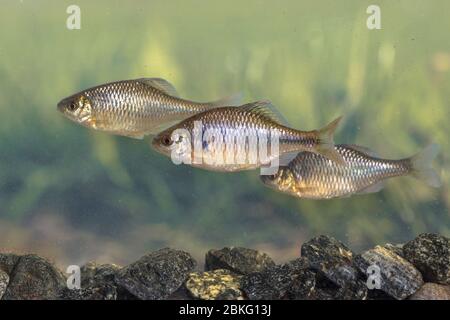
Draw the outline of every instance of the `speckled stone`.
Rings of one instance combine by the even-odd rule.
[[[301,250],[301,255],[309,260],[312,269],[319,273],[316,279],[317,287],[315,291],[317,299],[330,297],[330,299],[366,299],[367,295],[367,287],[363,281],[361,281],[359,271],[353,264],[353,252],[341,242],[331,237],[322,235],[310,240],[302,245]],[[326,283],[322,278],[325,278],[332,282],[335,286]]]
[[[166,299],[181,286],[195,267],[196,263],[188,252],[166,248],[148,254],[144,256],[137,261],[122,269],[115,275],[115,282],[124,288],[134,296],[140,299],[147,299],[151,300],[160,299]]]
[[[9,277],[7,273],[0,269],[0,300],[1,300],[3,296],[6,291],[9,281]]]
[[[137,299],[127,291],[115,283],[115,275],[122,269],[118,266],[113,264],[102,264],[100,265],[94,262],[89,262],[80,268],[81,274],[81,289],[65,289],[61,294],[61,299],[80,300],[126,300]]]
[[[9,275],[9,284],[3,296],[3,300],[15,299],[19,300],[46,299],[58,299],[61,291],[66,285],[65,276],[50,262],[36,255],[31,254],[29,255],[19,256],[13,269]]]
[[[410,297],[411,300],[450,300],[450,286],[437,284],[433,283],[425,283],[417,292]]]
[[[380,246],[376,246],[376,247],[354,257],[354,262],[361,272],[367,274],[368,266],[375,266],[379,268],[380,274],[380,283],[381,287],[380,289],[389,295],[397,299],[405,299],[416,292],[423,284],[423,280],[419,271],[409,262],[392,251]]]
[[[262,271],[246,275],[242,278],[241,287],[249,299],[254,300],[296,299],[309,299],[314,289],[315,281],[315,273],[310,270],[308,261],[302,257],[291,262],[266,269]]]
[[[240,288],[240,280],[242,276],[237,275],[227,270],[221,269],[204,272],[198,273],[198,272],[189,274],[188,279],[185,284],[187,291],[195,298],[206,300],[243,300],[243,294]]]
[[[238,247],[226,247],[219,250],[209,250],[205,257],[205,270],[208,271],[218,269],[225,269],[235,273],[245,275],[254,272],[258,272],[275,265],[274,261],[266,254],[256,250]]]
[[[439,235],[425,233],[420,235],[415,239],[409,242],[402,248],[406,259],[408,260],[420,270],[425,280],[429,282],[444,284],[450,285],[450,239]]]

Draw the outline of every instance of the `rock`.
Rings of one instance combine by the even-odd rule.
[[[224,269],[243,275],[261,271],[267,268],[275,266],[274,262],[267,254],[259,252],[260,251],[239,247],[226,247],[219,250],[211,250],[206,254],[205,261],[205,270],[208,271],[219,269]]]
[[[409,299],[414,300],[450,300],[450,286],[437,284],[433,283],[425,283],[416,293],[412,295]]]
[[[363,273],[367,274],[370,266],[375,272],[379,271],[380,276],[379,281],[380,289],[391,296],[397,299],[404,299],[413,294],[422,286],[423,282],[422,276],[416,268],[410,263],[392,251],[380,246],[376,246],[376,247],[354,257],[354,263],[359,269]],[[376,278],[376,273],[371,276]],[[376,283],[374,283],[375,289],[376,287]]]
[[[148,254],[144,256],[137,261],[122,269],[116,274],[115,279],[116,283],[123,287],[133,295],[141,299],[165,299],[178,289],[184,282],[187,278],[188,274],[195,268],[196,263],[187,252],[166,248]]]
[[[367,296],[367,287],[365,283],[361,281],[359,271],[352,263],[353,252],[349,249],[341,242],[331,237],[321,235],[310,240],[302,245],[301,251],[301,255],[309,260],[312,269],[319,273],[316,279],[317,286],[316,297],[328,297],[336,299],[365,299]],[[336,285],[332,286],[322,280],[321,275]],[[322,292],[320,287],[324,287]],[[320,282],[324,282],[323,286]]]
[[[324,298],[329,297],[333,299],[365,299],[367,296],[367,287],[365,283],[361,281],[359,272],[352,260],[353,252],[341,242],[331,237],[321,235],[310,240],[302,245],[301,252],[302,256],[308,259],[313,270],[317,271],[318,275],[316,278],[316,298]],[[325,278],[333,283],[334,287],[322,279]]]
[[[244,276],[241,281],[241,288],[249,299],[258,300],[289,299],[308,299],[313,291],[315,283],[315,274],[309,269],[309,265],[306,259],[301,258],[279,266],[270,267],[259,272],[249,274]]]
[[[243,294],[240,288],[240,280],[242,276],[237,275],[227,270],[221,269],[199,273],[198,272],[189,274],[188,279],[185,284],[186,288],[193,297],[204,300],[243,300]]]
[[[1,300],[3,296],[6,291],[7,287],[9,283],[9,277],[7,273],[0,269],[0,300]]]
[[[115,275],[119,272],[121,268],[114,264],[105,264],[99,265],[94,262],[89,262],[80,268],[81,274],[81,286],[82,288],[100,285],[104,283],[114,283],[115,279]]]
[[[123,288],[116,284],[115,279],[115,275],[122,269],[118,266],[113,264],[107,264],[99,265],[93,262],[90,262],[81,267],[81,289],[65,289],[61,294],[61,299],[80,300],[124,300],[137,299]]]
[[[68,289],[66,288],[60,292],[59,297],[64,300],[117,300],[118,298],[117,287],[113,284],[109,284],[105,283],[100,286],[92,286],[84,288],[78,289]]]
[[[405,258],[413,264],[422,274],[425,280],[429,282],[444,284],[450,285],[450,239],[443,236],[425,233],[420,235],[415,239],[405,244],[403,249]]]
[[[1,254],[0,252],[0,269],[7,273],[7,274],[11,274],[11,273],[18,261],[20,257],[19,255],[11,254]]]
[[[19,256],[18,259],[11,257],[11,261],[16,261],[14,268],[10,269],[9,278],[9,284],[2,298],[6,300],[17,299],[29,299],[59,299],[59,294],[66,284],[64,275],[58,270],[51,263],[44,259],[32,254],[29,255]]]
[[[404,244],[396,244],[386,243],[383,247],[393,252],[403,258],[406,258],[404,257],[403,248]]]

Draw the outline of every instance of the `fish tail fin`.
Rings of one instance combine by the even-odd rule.
[[[436,157],[439,151],[439,145],[435,144],[431,144],[426,147],[420,152],[408,159],[411,161],[412,169],[411,174],[416,178],[425,182],[430,186],[437,188],[441,186],[441,181],[439,176],[436,171],[432,167],[432,162]]]
[[[242,93],[236,93],[234,94],[233,94],[223,98],[216,101],[208,102],[207,104],[212,108],[222,107],[231,106],[239,106],[241,103],[242,97]]]
[[[319,142],[315,149],[315,152],[326,157],[327,158],[339,164],[345,164],[344,158],[338,152],[335,148],[334,139],[334,135],[335,131],[339,124],[343,116],[340,116],[321,129],[317,130]]]

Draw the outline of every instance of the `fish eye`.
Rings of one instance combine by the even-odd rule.
[[[164,137],[163,137],[162,141],[163,145],[168,146],[170,146],[172,142],[170,138],[171,137],[166,136]]]
[[[69,105],[69,109],[72,111],[75,111],[77,107],[76,103],[75,102],[71,102]]]

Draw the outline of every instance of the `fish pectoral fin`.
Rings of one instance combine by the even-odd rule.
[[[127,133],[126,136],[132,138],[141,140],[144,139],[145,135],[146,134],[140,133]]]
[[[384,187],[384,183],[382,182],[378,182],[357,192],[355,193],[358,194],[364,194],[375,193],[381,191]]]
[[[142,78],[136,80],[146,85],[150,86],[159,90],[168,95],[179,98],[179,96],[177,91],[173,85],[167,81],[161,78]]]
[[[290,126],[288,122],[284,117],[277,109],[269,100],[262,100],[246,104],[239,107],[247,111],[264,117],[275,122],[284,126]]]
[[[365,154],[371,157],[378,158],[379,158],[379,155],[374,151],[369,148],[358,145],[352,144],[344,144],[343,146],[354,149],[355,150]]]

